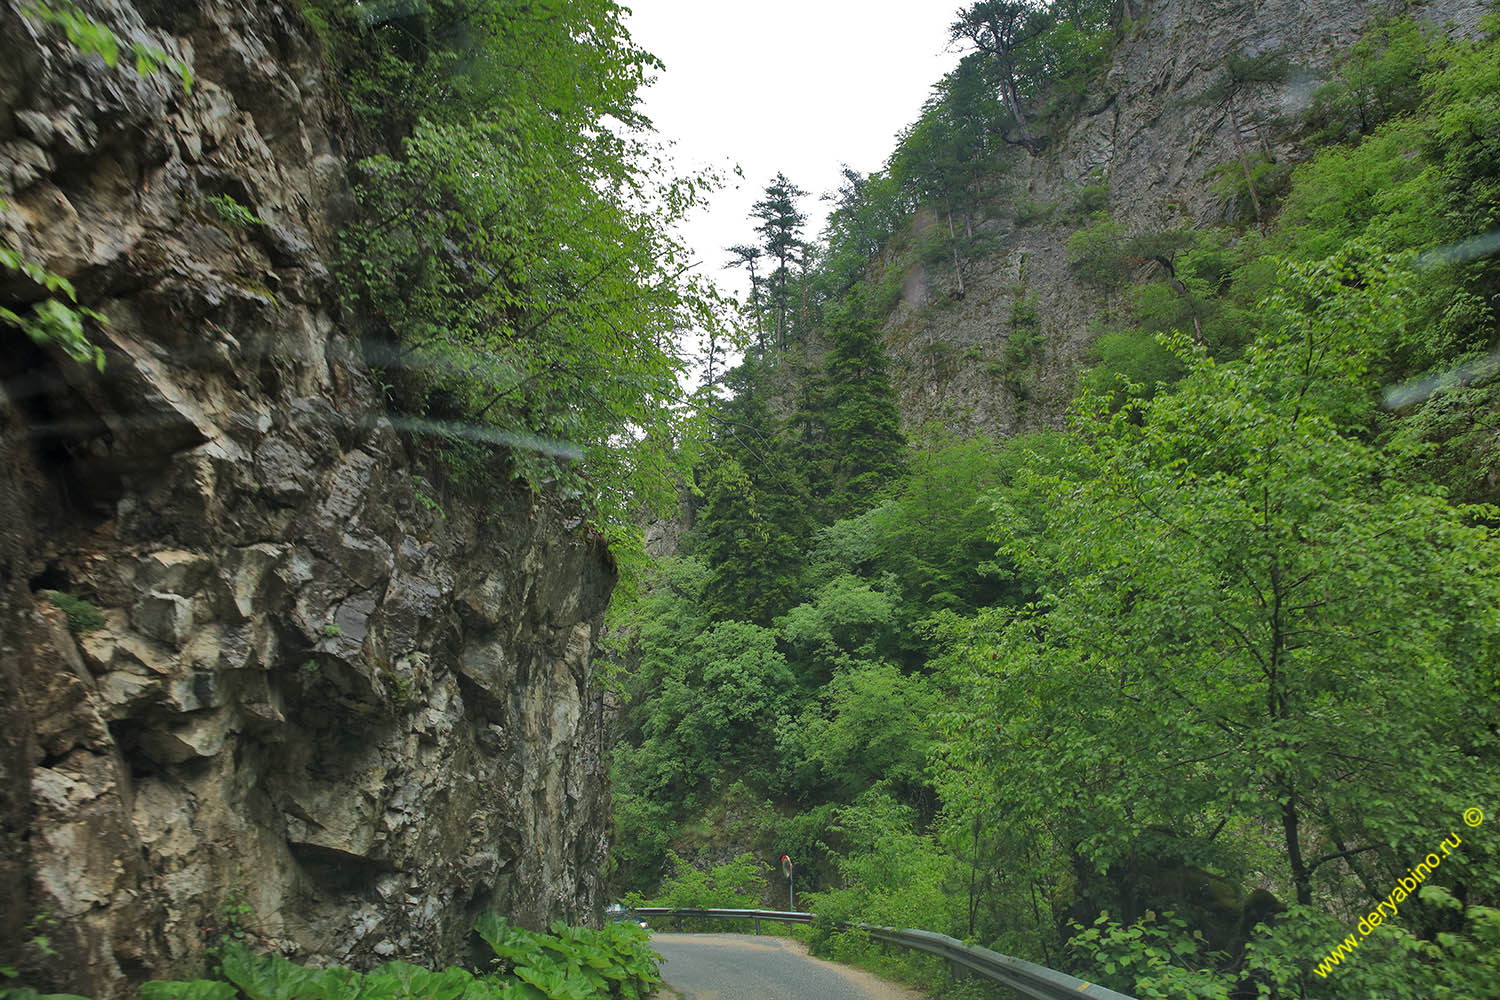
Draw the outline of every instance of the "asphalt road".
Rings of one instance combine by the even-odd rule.
[[[652,932],[652,947],[665,958],[661,968],[666,982],[658,997],[686,1000],[924,1000],[919,994],[886,982],[870,974],[809,957],[804,945],[788,938],[735,934],[677,934]]]

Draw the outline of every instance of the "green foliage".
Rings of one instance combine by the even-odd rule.
[[[65,613],[69,629],[76,637],[103,627],[104,622],[101,609],[87,600],[53,590],[43,590],[40,595]]]
[[[220,220],[232,226],[243,228],[265,224],[265,222],[227,193],[205,199],[205,203]]]
[[[1114,3],[1103,0],[1073,0],[1069,2],[1033,2],[1029,0],[980,0],[959,10],[951,29],[952,42],[968,42],[991,78],[991,86],[1003,96],[1005,117],[1003,127],[1014,134],[1009,140],[1037,150],[1044,144],[1038,130],[1060,129],[1077,108],[1089,84],[1106,65],[1116,35],[1113,24]]]
[[[1020,291],[1013,303],[1010,318],[1010,329],[1003,355],[1005,363],[1012,373],[1035,363],[1045,342],[1042,330],[1040,313],[1034,301]]]
[[[1171,1000],[1188,997],[1204,1000],[1229,1000],[1231,984],[1218,973],[1218,967],[1227,956],[1212,951],[1200,932],[1191,930],[1187,921],[1167,913],[1158,919],[1151,915],[1126,927],[1102,914],[1090,929],[1075,925],[1076,932],[1068,943],[1078,967],[1094,970],[1099,982],[1143,1000]]]
[[[775,262],[775,266],[764,280],[765,309],[774,317],[772,327],[778,348],[785,348],[792,319],[792,268],[803,263],[807,249],[801,233],[807,219],[796,203],[808,194],[779,172],[766,188],[762,199],[753,206],[752,217],[760,221],[755,230],[761,235],[763,253],[767,260]],[[766,346],[763,339],[759,345],[764,352]]]
[[[851,575],[841,575],[831,580],[809,601],[795,607],[776,620],[777,633],[802,671],[802,680],[806,686],[817,686],[828,681],[837,670],[874,659],[888,638],[884,633],[890,621],[895,603],[891,596],[864,579]]]
[[[0,1000],[89,1000],[87,998],[71,994],[42,994],[35,990],[25,987],[16,987],[0,986]],[[10,967],[0,966],[0,971],[7,971]]]
[[[385,149],[359,163],[358,215],[341,240],[339,275],[347,304],[372,319],[391,345],[372,358],[389,385],[399,425],[433,438],[455,486],[482,491],[491,477],[506,475],[582,497],[614,549],[628,590],[641,560],[641,509],[670,509],[699,435],[691,408],[680,404],[678,376],[685,368],[673,331],[720,324],[721,300],[700,280],[687,275],[686,252],[670,231],[715,183],[708,177],[672,178],[663,167],[637,106],[637,90],[659,63],[630,40],[613,0],[590,0],[558,6],[448,0],[392,9],[321,0],[304,7],[334,38],[352,107]]]
[[[28,0],[21,12],[33,20],[61,28],[72,45],[85,55],[97,55],[112,69],[119,61],[121,46],[114,33],[105,26],[81,14],[71,0],[57,0],[56,4],[44,0]],[[133,67],[139,76],[150,76],[165,67],[177,73],[184,91],[191,92],[193,80],[191,70],[185,63],[169,56],[158,48],[136,41],[128,46]]]
[[[632,887],[650,884],[661,869],[673,831],[705,801],[704,797],[723,775],[767,770],[774,746],[776,720],[787,710],[796,682],[771,630],[738,620],[706,624],[702,614],[680,596],[658,590],[645,598],[635,617],[641,625],[641,662],[626,690],[647,708],[625,720],[628,742],[617,747],[612,760],[615,785],[616,864],[620,879]],[[691,577],[685,582],[694,598],[702,595],[703,569],[694,561],[685,567]]]
[[[453,966],[436,972],[402,961],[387,962],[364,974],[337,966],[312,970],[275,955],[257,955],[237,941],[223,947],[219,978],[184,981],[154,981],[141,985],[141,1000],[590,1000],[597,997],[645,1000],[661,980],[647,932],[632,923],[609,923],[600,931],[554,923],[547,934],[513,928],[494,914],[486,914],[476,923],[476,933],[488,943],[496,956],[490,969],[476,972]],[[67,995],[41,995],[26,988],[0,987],[2,1000],[85,1000]]]
[[[1076,199],[1098,214],[1068,245],[1077,274],[1114,291],[1069,430],[1006,443],[956,440],[927,428],[907,444],[904,466],[856,505],[830,505],[828,429],[855,397],[833,403],[826,374],[796,352],[743,369],[715,445],[736,464],[707,469],[689,556],[671,565],[641,609],[638,671],[616,762],[618,841],[641,885],[649,885],[667,857],[727,839],[723,785],[741,782],[758,848],[794,851],[811,906],[828,915],[943,930],[1146,997],[1492,997],[1500,866],[1475,835],[1443,863],[1453,895],[1433,884],[1331,974],[1316,965],[1467,806],[1496,797],[1500,544],[1494,499],[1500,389],[1492,353],[1500,267],[1482,239],[1500,219],[1500,50],[1495,35],[1463,42],[1396,22],[1380,25],[1321,95],[1313,126],[1344,137],[1290,174],[1256,148],[1276,121],[1250,119],[1248,93],[1287,74],[1285,60],[1227,58],[1216,93],[1244,148],[1228,179],[1248,168],[1266,228],[1128,233],[1102,213],[1104,189]],[[991,87],[972,105],[963,73],[947,79],[882,174],[849,182],[824,276],[807,279],[827,342],[856,331],[854,304],[889,306],[925,237],[890,221],[922,204],[937,212],[930,255],[962,272],[965,221],[982,218],[1006,158],[981,132],[1042,143],[1041,94],[1017,78],[1018,105],[992,53],[963,70]],[[750,655],[723,684],[777,717],[771,730],[716,707],[702,657],[735,653],[704,637],[751,608],[758,631],[730,634]],[[1006,375],[1033,357],[1038,321],[1023,288],[1016,297],[1014,351],[993,361]],[[819,926],[817,945],[844,959],[874,960],[869,940]],[[790,679],[787,699],[773,705],[752,675]],[[1054,222],[1074,211],[1066,198],[1048,210]],[[1279,224],[1267,215],[1285,184]],[[965,158],[991,155],[984,174]]]
[[[106,318],[93,310],[77,305],[77,293],[70,281],[8,247],[0,247],[0,266],[23,275],[53,295],[60,292],[67,300],[55,297],[44,299],[33,306],[29,312],[19,312],[0,305],[0,322],[21,330],[36,343],[43,346],[55,346],[74,361],[93,364],[99,371],[103,370],[105,359],[102,349],[90,342],[84,330],[84,322],[87,318],[103,324]],[[0,199],[0,211],[5,211],[6,203]]]
[[[1129,252],[1127,240],[1123,227],[1104,213],[1096,213],[1090,223],[1070,236],[1066,245],[1068,263],[1081,280],[1107,290],[1113,290],[1123,285],[1129,274]]]
[[[1263,152],[1245,156],[1244,162],[1224,163],[1208,172],[1213,179],[1212,188],[1227,201],[1226,215],[1231,221],[1241,224],[1257,221],[1257,212],[1262,217],[1276,211],[1289,191],[1295,167],[1291,162],[1273,159]]]
[[[1417,111],[1423,96],[1423,78],[1431,69],[1440,44],[1438,29],[1433,25],[1403,17],[1368,26],[1359,41],[1337,62],[1335,79],[1318,90],[1306,122],[1315,143],[1345,142],[1370,134],[1381,124],[1397,116]]]
[[[1087,218],[1098,212],[1107,212],[1109,201],[1110,187],[1106,178],[1097,170],[1089,175],[1087,183],[1080,185],[1074,193],[1071,206],[1073,213],[1080,217]]]
[[[805,378],[787,429],[809,494],[820,521],[856,514],[872,505],[878,495],[899,477],[904,465],[905,441],[900,429],[900,416],[891,382],[881,332],[865,308],[862,292],[853,292],[831,317],[827,337],[831,345],[820,372]]]
[[[830,921],[849,919],[889,926],[953,928],[960,922],[963,872],[953,856],[942,850],[933,838],[918,831],[915,810],[901,804],[887,792],[877,789],[866,793],[854,803],[837,810],[833,829],[845,846],[836,859],[843,886],[808,897],[807,906]],[[813,944],[836,959],[860,951],[864,942],[858,934],[829,937],[827,925],[815,931]]]
[[[658,896],[644,905],[683,908],[756,908],[762,904],[770,866],[747,853],[742,853],[729,862],[717,865],[706,871],[700,870],[674,853],[668,856],[674,871],[662,883]]]
[[[191,981],[153,981],[142,984],[138,994],[139,1000],[237,1000],[239,992],[235,986],[228,982],[205,980]]]
[[[929,745],[936,734],[934,721],[943,709],[943,701],[931,681],[920,675],[905,675],[889,662],[853,665],[835,674],[821,692],[818,702],[802,711],[795,721],[788,720],[781,729],[778,751],[782,767],[789,772],[788,785],[813,801],[851,801],[871,786],[884,785],[907,801],[917,800],[927,788],[926,759]]]
[[[1102,334],[1089,349],[1095,365],[1080,381],[1081,389],[1092,396],[1109,399],[1113,407],[1123,406],[1132,399],[1149,399],[1163,387],[1174,383],[1186,370],[1181,357],[1156,338],[1133,331]]]
[[[534,1000],[586,1000],[604,995],[629,1000],[645,1000],[661,980],[646,930],[628,922],[609,922],[599,931],[553,923],[548,935],[509,926],[503,918],[487,913],[476,923],[476,930],[496,954],[493,974],[472,980],[501,996]],[[401,997],[434,996],[432,983],[418,983]],[[451,996],[473,1000],[472,985],[453,983],[460,988]],[[444,1000],[443,992],[436,992],[437,1000]]]
[[[1102,872],[1130,857],[1143,824],[1206,835],[1209,821],[1285,831],[1284,852],[1257,857],[1307,904],[1331,891],[1337,844],[1382,844],[1360,863],[1382,885],[1427,851],[1434,824],[1497,792],[1484,782],[1499,749],[1479,720],[1493,712],[1499,619],[1487,611],[1500,599],[1500,576],[1490,570],[1500,542],[1473,519],[1495,513],[1452,506],[1437,489],[1390,476],[1398,457],[1362,441],[1357,422],[1367,413],[1372,364],[1381,354],[1387,325],[1400,325],[1409,277],[1399,268],[1355,252],[1338,259],[1285,272],[1282,289],[1263,304],[1271,329],[1236,362],[1217,363],[1177,342],[1190,372],[1173,390],[1114,414],[1093,400],[1080,409],[1073,465],[1034,470],[1043,514],[1004,505],[998,531],[1013,559],[1051,583],[1045,603],[978,615],[952,683],[985,692],[956,717],[940,755],[945,801],[979,800],[990,813],[1057,832],[1060,865],[1082,864]],[[1500,872],[1487,860],[1453,858],[1472,885],[1500,886]],[[1169,978],[1162,996],[1189,987]]]

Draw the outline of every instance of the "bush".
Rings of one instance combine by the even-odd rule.
[[[364,974],[340,966],[318,969],[305,968],[276,955],[256,955],[238,941],[225,947],[217,978],[177,982],[160,980],[142,985],[140,1000],[298,1000],[311,997],[328,1000],[540,1000],[544,998],[612,997],[621,1000],[645,1000],[661,980],[647,932],[634,924],[614,922],[597,931],[554,923],[547,934],[510,927],[503,918],[487,913],[476,924],[475,931],[490,945],[496,956],[488,969],[471,971],[457,966],[433,971],[402,961],[388,962]],[[34,990],[0,986],[0,1000],[39,1000]],[[80,1000],[84,998],[55,996],[50,1000]]]
[[[673,852],[670,858],[675,870],[662,884],[660,895],[647,905],[668,907],[734,909],[757,908],[761,903],[770,866],[748,853],[742,853],[729,862],[715,866],[709,871],[700,870]]]
[[[70,631],[76,636],[102,628],[104,623],[101,609],[87,600],[53,590],[45,590],[40,592],[43,597],[65,613]]]
[[[1091,347],[1090,352],[1097,364],[1083,379],[1082,384],[1087,391],[1099,395],[1114,395],[1112,406],[1121,406],[1131,399],[1150,399],[1159,386],[1176,382],[1186,372],[1181,358],[1160,343],[1155,337],[1135,331],[1104,333]]]
[[[1103,212],[1095,212],[1090,224],[1074,233],[1067,242],[1067,258],[1070,266],[1081,280],[1105,289],[1115,290],[1125,283],[1128,275],[1128,242],[1123,227]]]

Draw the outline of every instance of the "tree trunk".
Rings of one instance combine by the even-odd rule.
[[[1287,798],[1282,807],[1282,818],[1285,841],[1298,903],[1305,905],[1311,905],[1310,875],[1301,851],[1296,791],[1289,780],[1281,779],[1273,782],[1273,787],[1285,793]]]
[[[1251,198],[1257,224],[1263,231],[1264,227],[1264,213],[1255,186],[1247,152],[1245,148],[1233,96],[1226,103],[1231,120],[1234,143],[1239,155]]]
[[[1012,68],[1007,60],[1005,67],[1006,95],[1009,100],[1017,125],[1017,130],[1022,144],[1030,148],[1030,141],[1028,124],[1021,106],[1016,82]]]
[[[962,299],[966,297],[966,291],[962,275],[961,264],[957,243],[956,234],[951,206],[945,198],[945,207],[947,211],[947,219],[950,232],[950,243],[957,286],[957,298]]]
[[[974,821],[971,849],[971,873],[969,883],[968,927],[968,936],[972,939],[975,934],[975,923],[977,903],[976,886],[979,851],[980,818],[977,812]]]
[[[786,314],[787,310],[786,293],[786,266],[783,258],[781,266],[781,275],[778,282],[777,325],[778,346],[784,350],[786,342]]]

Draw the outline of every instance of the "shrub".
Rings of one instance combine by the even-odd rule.
[[[1081,280],[1105,289],[1116,289],[1125,283],[1128,273],[1127,260],[1128,256],[1127,241],[1123,227],[1103,212],[1096,212],[1088,225],[1074,233],[1067,242],[1067,258],[1070,266]]]
[[[102,628],[104,623],[101,609],[87,600],[53,590],[43,590],[40,595],[66,614],[69,630],[76,636]]]

